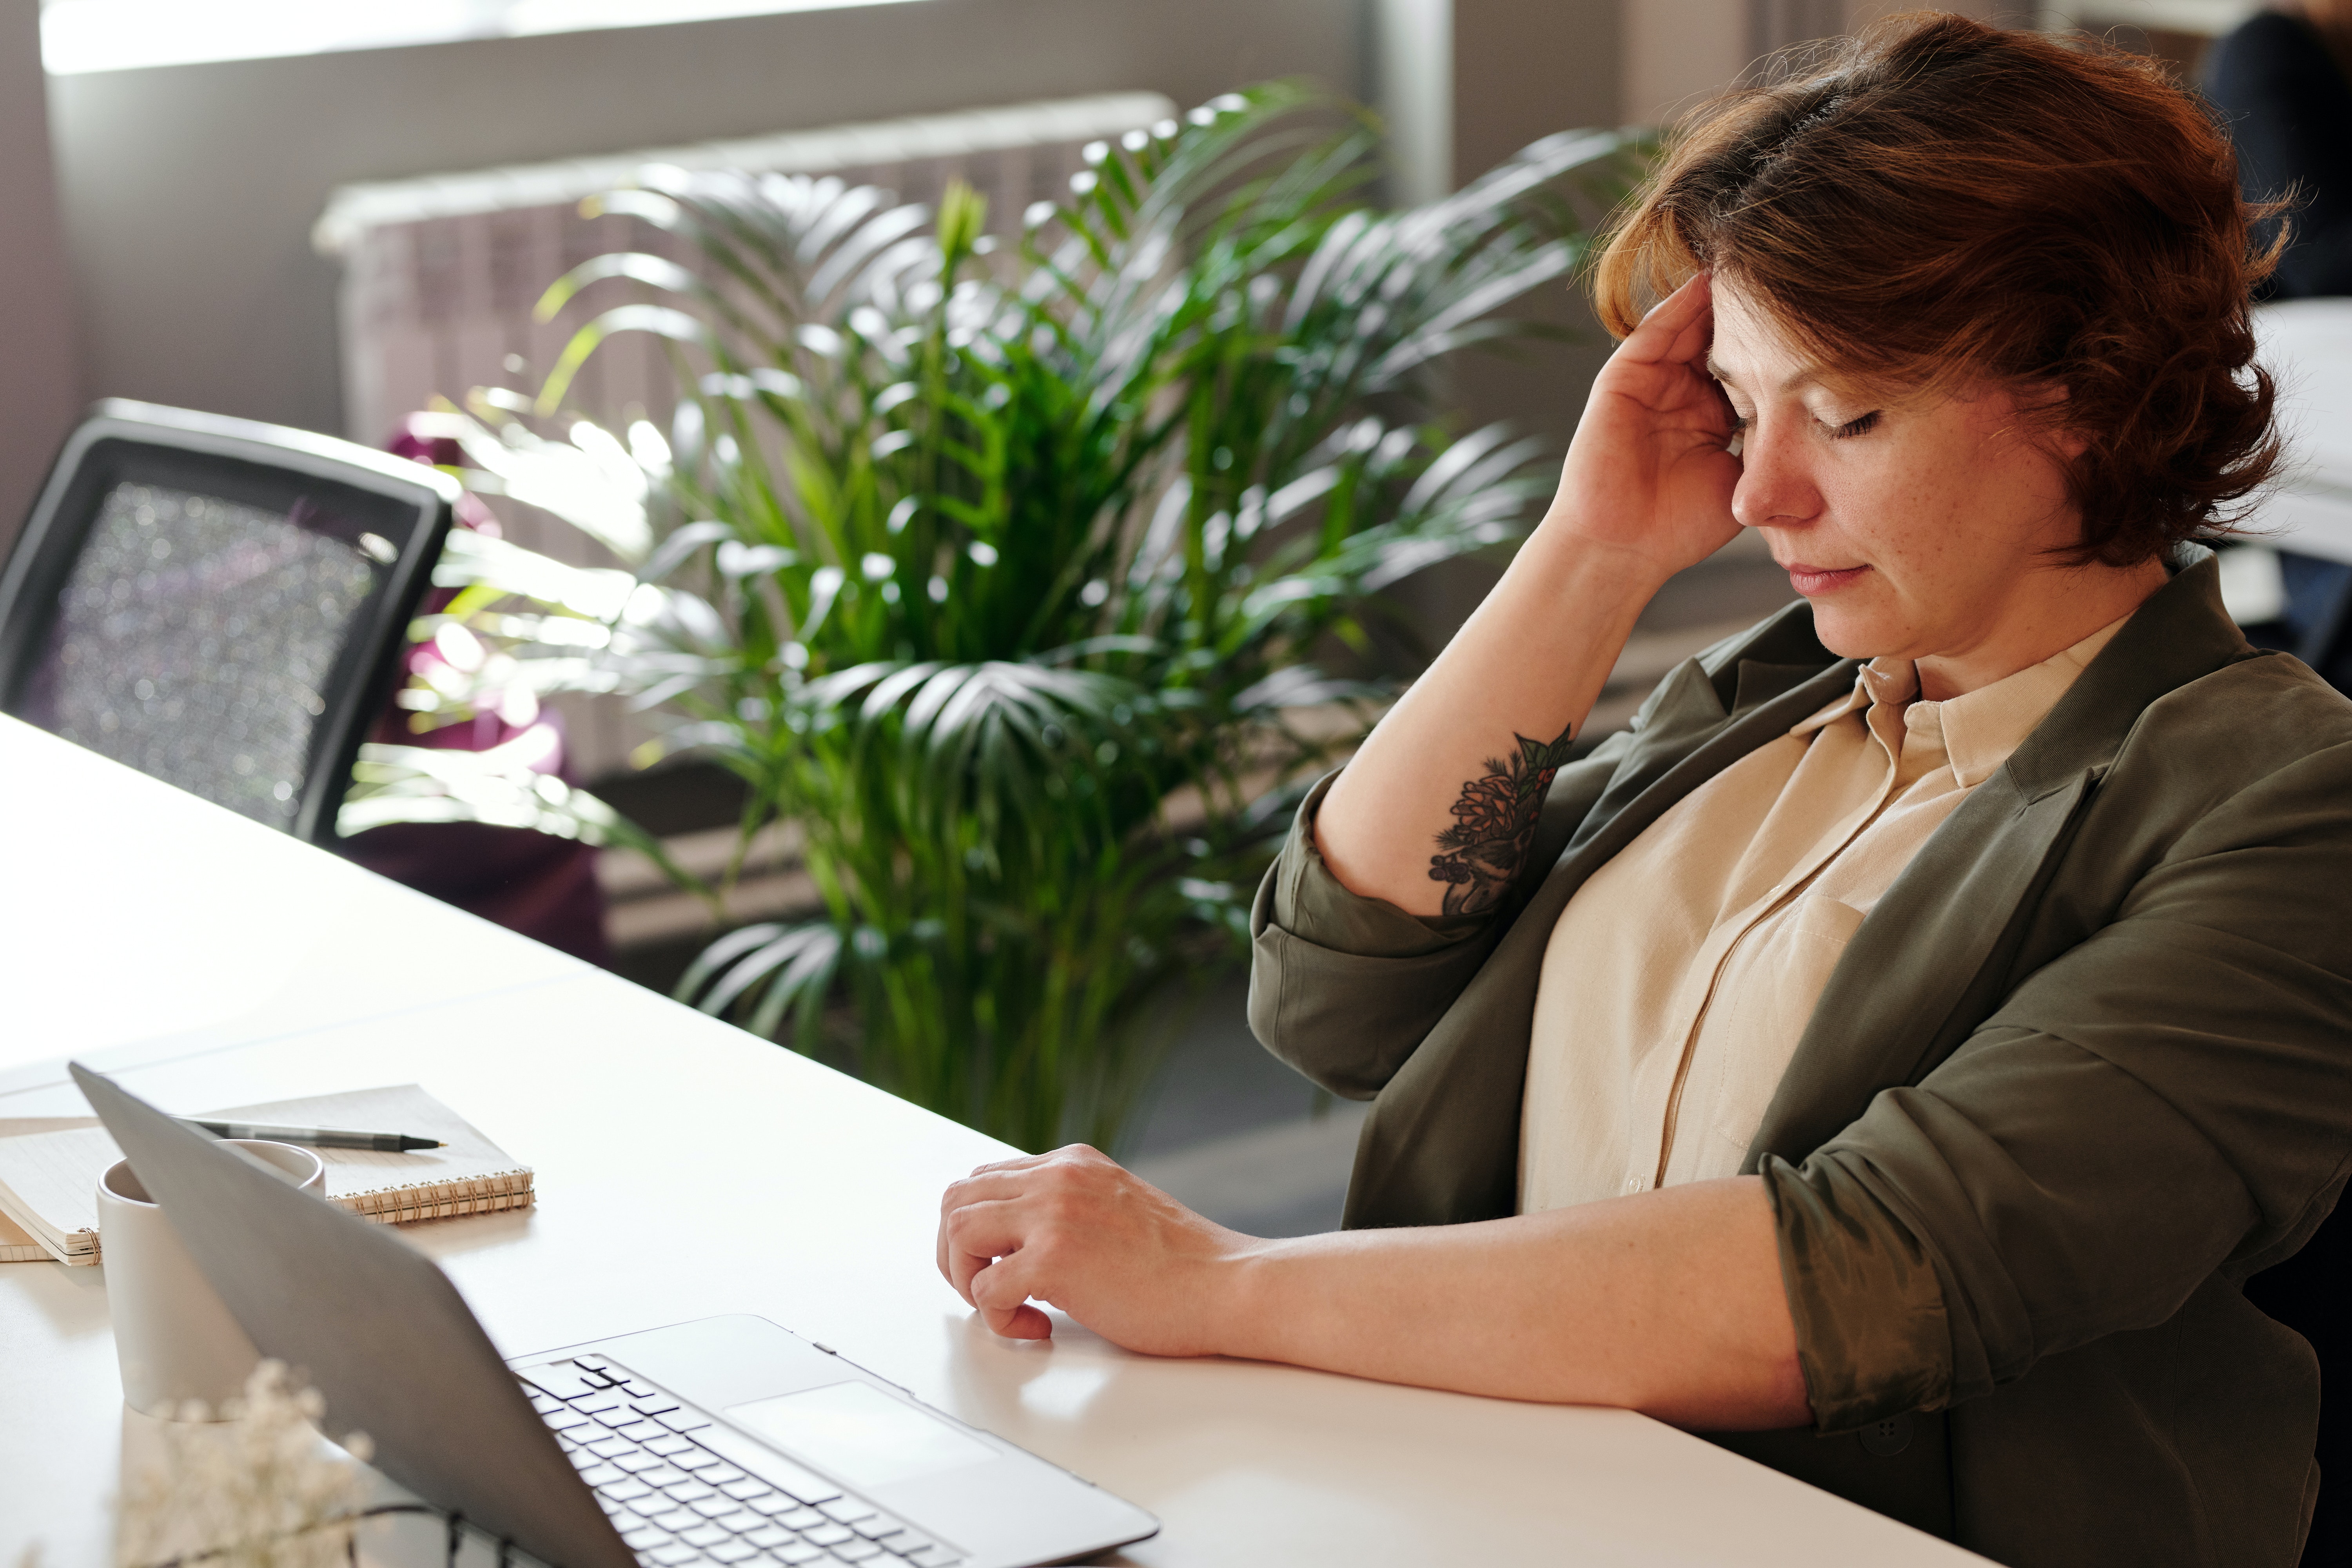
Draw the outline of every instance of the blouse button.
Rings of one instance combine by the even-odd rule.
[[[1644,1186],[1643,1179],[1639,1174],[1627,1176],[1624,1185],[1624,1192],[1630,1194],[1639,1193]]]

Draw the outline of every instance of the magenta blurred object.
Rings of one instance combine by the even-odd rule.
[[[470,823],[389,825],[345,839],[344,857],[381,875],[602,967],[612,968],[613,955],[604,928],[606,902],[596,876],[594,847],[524,829]],[[568,773],[560,716],[540,710],[530,692],[520,692],[495,710],[480,711],[475,719],[417,734],[408,730],[406,711],[386,703],[369,738],[379,742],[481,752],[527,736],[533,769],[576,783]],[[394,454],[431,465],[457,466],[462,458],[454,439],[422,437],[404,426],[386,447]],[[401,683],[430,661],[457,663],[468,656],[463,643],[411,645],[403,655]],[[469,493],[459,498],[457,524],[495,537],[500,532],[496,519],[480,499]],[[434,588],[418,609],[421,616],[437,612],[454,598],[453,591]]]

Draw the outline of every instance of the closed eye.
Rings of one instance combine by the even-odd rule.
[[[1841,439],[1864,435],[1875,426],[1881,417],[1881,412],[1874,411],[1863,415],[1832,430],[1832,439]]]

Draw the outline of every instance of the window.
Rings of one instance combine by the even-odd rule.
[[[48,73],[62,74],[430,44],[461,40],[667,24],[854,5],[900,3],[904,0],[42,0],[43,58]]]

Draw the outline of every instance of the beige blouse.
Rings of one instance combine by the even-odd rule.
[[[2123,623],[2121,618],[2046,661],[1948,701],[1918,700],[1916,668],[1908,660],[1875,659],[1860,670],[1853,692],[1725,770],[1674,806],[1591,877],[1563,910],[1547,947],[1536,1004],[1523,1110],[1518,1209],[1525,1214],[1737,1173],[1827,981],[1854,931],[1939,824],[2017,748]]]

